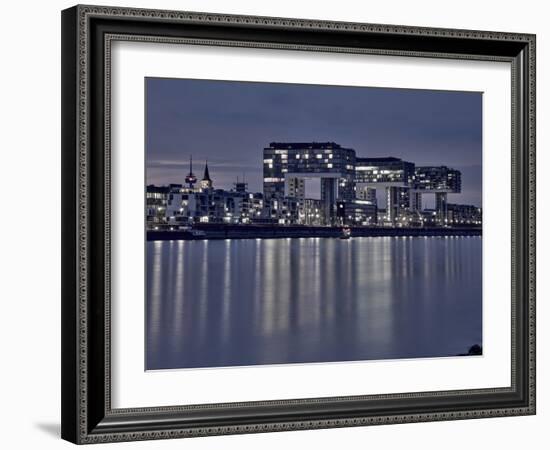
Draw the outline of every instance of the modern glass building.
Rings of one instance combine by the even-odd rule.
[[[357,197],[361,199],[369,200],[376,203],[376,189],[385,189],[386,201],[386,207],[385,214],[378,219],[392,224],[401,216],[403,211],[411,207],[410,190],[414,185],[415,166],[413,162],[404,161],[398,158],[392,157],[364,158],[358,157],[356,160],[356,176],[355,180]]]
[[[415,185],[413,194],[418,198],[416,209],[421,210],[421,201],[422,195],[430,193],[435,194],[436,204],[436,211],[439,222],[443,223],[447,222],[447,194],[452,193],[461,193],[461,172],[455,169],[448,168],[447,166],[423,166],[415,168]]]
[[[421,166],[414,169],[415,179],[415,189],[423,191],[437,193],[435,192],[461,193],[461,172],[455,169],[448,168],[447,166]]]
[[[355,197],[355,150],[348,148],[344,148],[333,142],[302,142],[282,143],[272,142],[263,150],[263,188],[265,201],[271,205],[279,203],[282,198],[287,197],[297,198],[298,204],[298,210],[304,210],[300,213],[305,215],[306,200],[305,183],[307,179],[318,179],[320,183],[320,195],[323,206],[323,215],[326,224],[335,224],[337,217],[336,205],[337,201],[352,201]]]
[[[414,182],[415,164],[411,162],[404,161],[398,158],[392,157],[369,158],[361,157],[356,157],[356,183],[375,183],[378,187],[382,183],[389,186],[400,186],[405,187],[410,185]]]

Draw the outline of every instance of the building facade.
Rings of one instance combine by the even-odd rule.
[[[356,176],[355,180],[357,193],[359,198],[372,201],[376,198],[377,189],[385,189],[386,206],[384,214],[378,215],[378,222],[391,225],[395,224],[403,213],[410,208],[410,190],[414,183],[414,175],[415,167],[414,163],[408,162],[395,157],[363,158],[358,157],[356,161]]]
[[[449,203],[447,206],[447,223],[453,226],[478,226],[482,224],[482,212],[481,208],[473,205],[453,204]]]
[[[288,197],[295,198],[304,218],[306,214],[305,209],[306,192],[305,185],[307,179],[317,179],[320,183],[320,199],[322,203],[322,213],[324,224],[334,226],[337,222],[337,216],[336,205],[338,201],[351,201],[355,199],[354,181],[355,177],[355,151],[332,142],[319,143],[315,142],[303,142],[281,143],[273,142],[263,150],[263,189],[264,199],[273,211],[273,204],[281,204],[281,199]]]
[[[435,194],[436,212],[439,224],[444,224],[447,217],[447,203],[448,194],[455,194],[461,192],[461,172],[457,170],[449,168],[446,166],[424,166],[415,168],[415,183],[414,194],[418,200],[415,207],[421,211],[422,199],[423,194]]]

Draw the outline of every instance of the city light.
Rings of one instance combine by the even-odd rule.
[[[462,193],[461,171],[444,166],[418,166],[414,163],[393,157],[359,157],[353,149],[343,147],[333,142],[287,143],[272,143],[263,150],[263,158],[258,162],[259,169],[263,168],[263,193],[250,190],[244,180],[235,182],[233,190],[215,188],[216,172],[211,179],[208,165],[204,164],[204,175],[200,181],[192,172],[192,162],[190,158],[189,170],[182,173],[183,184],[173,184],[165,186],[146,186],[147,228],[155,230],[175,230],[182,227],[203,223],[323,226],[413,227],[480,227],[482,223],[482,210],[479,206],[450,203],[451,196]],[[306,179],[320,186],[320,198],[309,198],[306,191]],[[422,208],[423,196],[435,196],[435,209]],[[378,204],[382,197],[386,204]],[[378,192],[384,192],[383,198]]]

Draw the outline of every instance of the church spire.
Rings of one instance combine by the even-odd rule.
[[[207,160],[206,160],[204,172],[203,181],[211,181],[209,174],[208,164]]]
[[[212,188],[213,184],[209,174],[208,163],[206,159],[205,165],[203,178],[201,181],[201,188],[206,189]]]

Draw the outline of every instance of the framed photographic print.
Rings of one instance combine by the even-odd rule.
[[[62,437],[76,443],[88,443],[535,414],[535,35],[88,6],[76,6],[62,12],[62,186],[63,190],[62,345]]]

